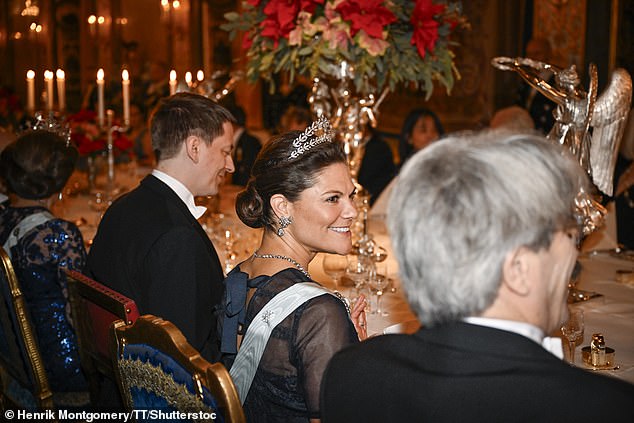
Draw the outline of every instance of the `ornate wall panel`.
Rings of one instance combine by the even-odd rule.
[[[549,40],[553,48],[553,63],[563,67],[575,64],[579,71],[583,72],[585,41],[586,11],[586,0],[534,0],[534,19],[533,34]]]

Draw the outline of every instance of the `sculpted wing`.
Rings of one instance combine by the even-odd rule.
[[[593,112],[590,124],[593,128],[590,152],[590,160],[593,183],[604,193],[611,196],[613,192],[613,175],[620,143],[627,123],[627,119],[631,104],[632,90],[632,81],[628,71],[618,67],[612,74],[610,84],[597,100]]]

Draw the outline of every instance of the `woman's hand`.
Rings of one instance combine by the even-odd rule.
[[[365,310],[367,303],[366,299],[364,295],[360,295],[355,303],[350,315],[352,321],[356,330],[360,341],[366,340],[367,336],[367,322],[366,317]]]

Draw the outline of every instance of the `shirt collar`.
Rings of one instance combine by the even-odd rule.
[[[193,195],[183,183],[171,176],[163,172],[156,169],[153,169],[151,174],[169,186],[185,204],[195,219],[199,219],[206,211],[206,207],[196,205],[194,199]]]
[[[545,337],[543,331],[539,328],[531,324],[524,322],[490,318],[480,317],[467,317],[462,320],[468,323],[483,326],[499,329],[519,334],[532,340],[540,345],[548,351],[559,358],[563,358],[563,350],[560,338],[550,337]]]

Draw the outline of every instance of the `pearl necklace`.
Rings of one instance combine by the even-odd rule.
[[[270,259],[278,259],[287,261],[291,263],[307,277],[311,280],[311,277],[307,270],[300,264],[295,260],[290,257],[282,255],[274,254],[259,254],[257,251],[253,253],[253,258]]]

